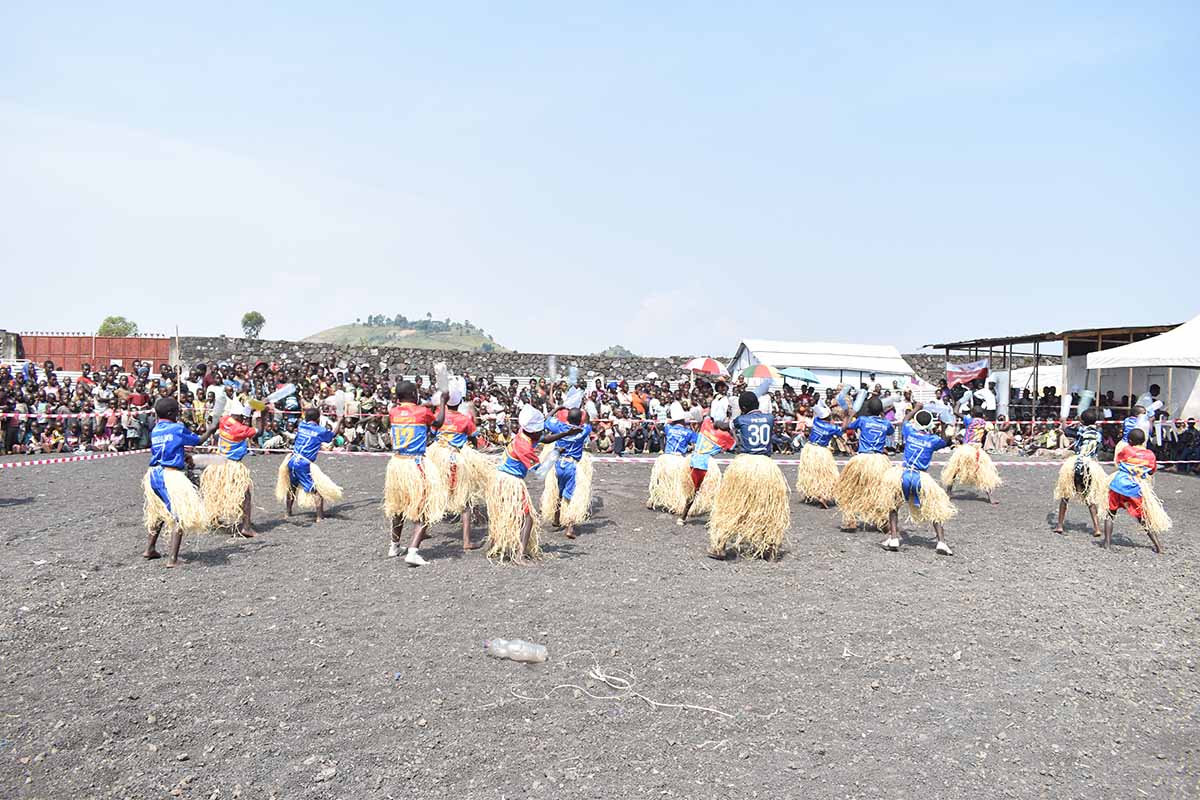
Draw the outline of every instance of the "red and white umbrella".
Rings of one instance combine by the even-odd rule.
[[[698,357],[691,360],[684,365],[684,369],[694,372],[715,375],[725,376],[727,373],[724,367],[714,359],[705,357]]]

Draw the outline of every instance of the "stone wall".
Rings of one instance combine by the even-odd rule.
[[[180,341],[180,363],[191,364],[201,361],[255,362],[262,361],[289,364],[314,361],[325,363],[330,356],[339,362],[369,363],[376,370],[384,362],[392,374],[431,374],[434,362],[444,361],[452,372],[479,375],[531,377],[544,375],[547,370],[547,354],[515,353],[491,353],[400,348],[347,346],[323,343],[217,337],[182,337]],[[591,374],[607,377],[643,378],[649,371],[674,378],[689,357],[646,357],[624,358],[557,355],[559,375],[564,375],[571,365],[576,365],[582,378]]]

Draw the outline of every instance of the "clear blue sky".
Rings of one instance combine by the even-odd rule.
[[[807,9],[800,3],[522,4],[174,4],[9,2],[0,6],[0,259],[7,297],[0,328],[92,330],[107,313],[125,314],[150,330],[235,334],[242,312],[255,307],[269,318],[264,336],[292,339],[372,313],[465,317],[518,349],[589,352],[617,342],[643,353],[731,353],[740,337],[892,343],[906,350],[946,338],[1111,324],[1181,321],[1198,314],[1200,6],[1194,3],[924,6],[887,3]]]

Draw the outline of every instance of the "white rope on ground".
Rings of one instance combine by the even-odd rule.
[[[606,673],[599,664],[594,664],[588,672],[587,677],[594,681],[603,683],[615,692],[609,695],[599,695],[578,684],[559,684],[552,687],[541,697],[526,696],[510,688],[510,694],[516,698],[528,701],[548,701],[554,693],[563,689],[570,689],[596,700],[619,700],[629,697],[637,698],[655,709],[673,709],[697,711],[715,714],[726,719],[733,719],[734,715],[715,708],[685,703],[668,703],[654,700],[641,693],[634,690],[635,677],[632,672],[617,674]]]

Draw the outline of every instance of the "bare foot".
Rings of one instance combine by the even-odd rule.
[[[471,551],[479,549],[482,547],[482,543],[463,543],[463,551]]]
[[[174,568],[178,566],[178,561],[175,559],[169,559],[165,566],[167,568]]]
[[[568,528],[565,532],[565,537],[572,540],[576,539],[576,534],[572,528]]]
[[[998,506],[1000,504],[998,500],[991,499],[992,500],[989,500],[990,504],[994,506]]]
[[[1101,531],[1099,530],[1093,530],[1092,535],[1093,538],[1101,538],[1103,535]]]
[[[147,560],[151,560],[160,558],[162,556],[155,550],[148,550],[142,554],[142,557]]]
[[[258,534],[251,528],[246,528],[238,531],[238,535],[244,538],[255,538]]]
[[[1056,534],[1063,535],[1065,530],[1061,527],[1056,527],[1052,529],[1052,532]]]

